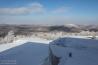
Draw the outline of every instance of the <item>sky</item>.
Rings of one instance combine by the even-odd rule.
[[[0,24],[31,24],[48,25],[56,25],[73,24],[98,24],[98,0],[0,0]]]

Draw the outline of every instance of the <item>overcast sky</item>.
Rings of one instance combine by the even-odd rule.
[[[44,24],[42,25],[47,24],[59,25],[66,24],[98,24],[98,0],[0,0],[0,23],[3,24]]]

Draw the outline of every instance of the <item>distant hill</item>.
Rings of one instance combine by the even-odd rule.
[[[82,25],[70,24],[60,25],[48,26],[34,25],[12,25],[4,24],[0,24],[0,37],[4,37],[10,30],[13,30],[15,33],[15,35],[27,35],[32,33],[33,32],[56,32],[54,31],[59,32],[59,31],[68,32],[77,32],[77,33],[82,31],[86,31],[85,30],[97,32],[98,30],[98,26],[96,25]]]

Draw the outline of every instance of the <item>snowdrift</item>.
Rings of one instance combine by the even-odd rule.
[[[49,63],[47,64],[52,65],[98,65],[98,40],[90,39],[77,38],[73,38],[65,37],[66,38],[62,38],[55,40],[49,44],[49,58],[48,59]]]

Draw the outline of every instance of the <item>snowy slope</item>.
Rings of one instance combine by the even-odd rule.
[[[52,42],[51,41],[50,47],[52,51],[53,55],[56,55],[54,56],[60,57],[60,63],[59,61],[58,65],[98,65],[98,40],[87,39],[79,38],[71,38],[67,37],[69,38],[64,37],[66,38],[61,38],[56,40]],[[71,57],[70,55],[71,53]]]

